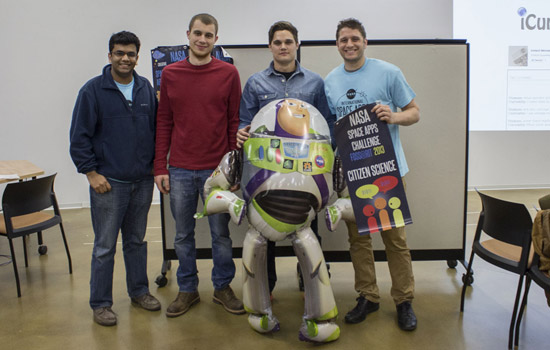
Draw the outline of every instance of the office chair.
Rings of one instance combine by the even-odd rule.
[[[533,260],[526,274],[526,280],[524,293],[521,304],[515,329],[515,339],[514,344],[517,348],[519,344],[519,330],[522,318],[526,305],[531,283],[533,281],[546,291],[547,297],[550,292],[550,277],[543,272],[539,268],[540,255],[535,251]],[[539,204],[542,210],[546,210],[550,209],[550,195],[547,195],[539,199]],[[550,307],[550,298],[548,301]]]
[[[532,219],[525,205],[501,200],[486,195],[478,191],[483,206],[479,218],[475,234],[470,258],[464,278],[464,284],[462,290],[460,311],[464,311],[465,290],[471,283],[473,258],[476,254],[488,262],[505,270],[519,274],[516,296],[510,324],[508,349],[512,349],[513,334],[522,286],[527,269],[530,251],[531,241]],[[481,242],[482,231],[491,238]]]
[[[17,288],[18,297],[21,297],[21,291],[19,277],[13,244],[12,240],[18,237],[22,237],[25,257],[25,266],[28,266],[25,237],[32,233],[37,233],[59,224],[69,264],[69,273],[72,273],[72,263],[68,245],[63,226],[61,217],[53,187],[54,181],[56,174],[44,177],[16,183],[9,183],[6,187],[2,199],[3,215],[0,213],[0,235],[6,236],[9,241],[10,248]],[[43,210],[53,206],[53,213],[46,212]]]

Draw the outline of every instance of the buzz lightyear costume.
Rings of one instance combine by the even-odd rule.
[[[262,334],[279,330],[279,322],[272,312],[267,276],[266,259],[267,240],[279,241],[287,238],[291,240],[303,274],[305,291],[305,308],[299,334],[300,340],[316,342],[330,342],[339,338],[340,330],[335,321],[338,313],[321,247],[310,227],[310,222],[326,205],[332,193],[332,175],[334,160],[330,139],[330,131],[323,116],[312,106],[300,100],[286,99],[272,102],[261,109],[254,118],[251,125],[251,137],[243,144],[242,159],[240,151],[233,151],[225,155],[220,164],[205,184],[206,199],[203,213],[198,213],[196,217],[223,212],[229,212],[234,222],[239,224],[247,212],[249,227],[243,245],[243,270],[244,274],[243,300],[251,327]],[[244,200],[227,190],[240,182]],[[242,160],[242,177],[239,169]]]

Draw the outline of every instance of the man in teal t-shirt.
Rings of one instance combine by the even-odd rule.
[[[409,126],[419,121],[419,108],[414,99],[416,95],[408,84],[399,68],[389,63],[375,59],[367,58],[364,53],[367,45],[366,32],[360,21],[351,18],[342,21],[338,24],[336,36],[337,49],[345,62],[333,70],[325,79],[325,89],[330,109],[339,119],[361,106],[372,103],[378,103],[372,110],[380,120],[388,124],[400,172],[402,178],[409,171],[399,136],[399,126]],[[385,245],[387,258],[392,281],[391,294],[397,308],[398,324],[401,329],[410,331],[416,329],[417,321],[411,303],[414,296],[414,280],[410,252],[407,246],[404,227],[381,232],[381,236]],[[355,288],[359,294],[357,306],[345,316],[346,323],[358,323],[364,320],[367,314],[378,310],[380,298],[376,278],[371,235],[359,235],[355,223],[347,223],[350,246],[350,253],[355,272]],[[402,109],[398,113],[397,108]]]

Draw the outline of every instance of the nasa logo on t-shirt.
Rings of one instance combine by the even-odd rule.
[[[346,93],[347,98],[350,99],[350,100],[355,98],[356,94],[356,90],[352,89],[349,89]]]
[[[317,167],[322,168],[325,166],[325,161],[323,157],[319,155],[315,158],[315,165],[316,163]]]

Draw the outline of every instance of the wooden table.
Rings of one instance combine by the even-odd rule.
[[[8,161],[0,161],[0,175],[10,175],[17,174],[19,177],[19,179],[6,179],[0,178],[0,184],[12,181],[35,177],[44,174],[44,170],[30,162],[25,160],[12,160]]]

